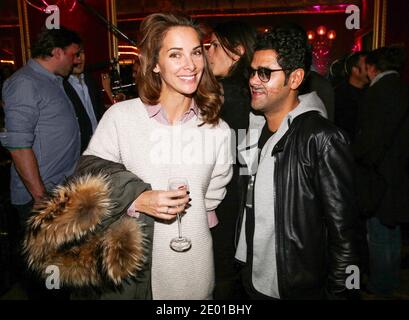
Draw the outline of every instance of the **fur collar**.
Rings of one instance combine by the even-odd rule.
[[[54,265],[59,267],[61,284],[81,288],[87,287],[102,288],[106,286],[119,286],[123,280],[131,276],[135,276],[142,268],[146,259],[146,239],[137,220],[124,214],[112,222],[109,218],[114,205],[110,200],[110,186],[106,176],[100,175],[87,175],[73,179],[65,185],[57,187],[52,195],[34,208],[33,216],[28,220],[27,230],[23,248],[29,267],[39,273],[43,278],[47,276],[45,272],[47,266]],[[110,221],[109,225],[104,225],[103,221]]]

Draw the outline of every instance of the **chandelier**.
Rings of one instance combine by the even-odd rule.
[[[311,30],[307,31],[307,36],[309,41],[312,46],[313,63],[319,73],[324,74],[326,73],[330,57],[331,48],[336,37],[336,31],[332,30],[327,31],[327,28],[322,25],[317,27],[316,31]]]

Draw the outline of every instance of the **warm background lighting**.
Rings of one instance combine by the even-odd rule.
[[[315,34],[314,31],[308,31],[307,34],[308,40],[313,40],[315,38]]]
[[[326,34],[326,27],[324,26],[319,26],[317,29],[317,34],[321,36]]]
[[[15,63],[15,61],[13,60],[5,60],[1,59],[0,62],[1,63],[10,64],[14,65]]]
[[[331,31],[328,31],[327,35],[328,39],[333,40],[336,38],[336,32],[333,30],[329,30]]]
[[[312,30],[307,31],[307,37],[309,42],[312,46],[313,64],[316,69],[320,74],[325,75],[327,71],[329,62],[331,58],[332,50],[336,36],[336,32],[332,29],[327,32],[327,26],[321,25],[316,28],[316,33]]]

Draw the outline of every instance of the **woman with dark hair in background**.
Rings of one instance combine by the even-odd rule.
[[[237,21],[231,21],[216,25],[211,36],[210,47],[208,51],[208,59],[213,72],[218,79],[223,89],[224,101],[220,114],[222,119],[227,122],[234,131],[236,144],[240,144],[240,137],[244,137],[249,123],[250,101],[250,95],[248,83],[250,62],[253,54],[253,48],[256,37],[256,32],[254,28],[243,22]],[[241,291],[239,285],[237,267],[234,258],[234,238],[236,222],[239,210],[239,164],[237,158],[233,167],[233,177],[227,188],[227,193],[225,198],[216,210],[217,215],[211,224],[214,247],[216,282],[214,294],[214,299],[237,299],[241,297]],[[238,147],[234,144],[233,148]]]

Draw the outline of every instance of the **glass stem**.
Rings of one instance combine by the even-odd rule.
[[[181,224],[181,217],[179,213],[177,214],[178,226],[179,239],[183,238],[182,237]]]

